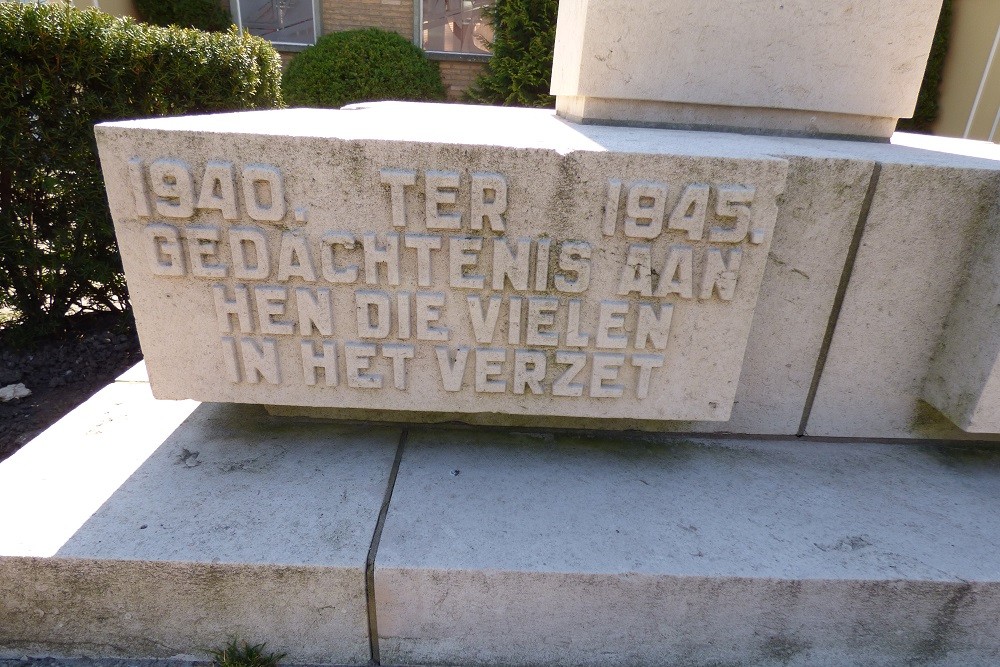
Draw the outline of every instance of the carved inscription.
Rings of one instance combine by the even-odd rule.
[[[278,166],[210,160],[197,169],[170,156],[147,160],[137,157],[128,162],[128,177],[149,273],[164,279],[201,281],[215,312],[220,368],[226,381],[239,384],[300,385],[316,392],[413,392],[415,369],[428,369],[444,392],[613,400],[653,400],[650,389],[657,375],[672,372],[666,362],[679,305],[712,303],[724,308],[739,294],[742,264],[771,231],[755,227],[756,186],[752,183],[607,179],[591,240],[508,233],[512,185],[502,173],[386,165],[370,175],[382,195],[387,219],[369,232],[325,220],[312,231],[309,208],[288,199],[284,174]],[[609,288],[594,295],[592,287],[599,275]],[[621,249],[610,253],[599,238]]]

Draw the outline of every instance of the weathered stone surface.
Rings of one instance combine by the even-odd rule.
[[[631,419],[725,421],[730,412],[789,162],[751,143],[725,142],[713,137],[618,130],[586,134],[545,112],[428,105],[379,105],[348,111],[307,110],[137,121],[100,126],[98,133],[108,190],[154,393],[161,397],[299,406]]]
[[[870,158],[850,160],[818,152],[807,156],[789,155],[789,176],[775,227],[774,236],[748,342],[731,418],[726,422],[629,420],[547,417],[545,426],[567,428],[607,428],[681,432],[716,432],[792,434],[799,428],[834,299],[874,164]],[[271,405],[268,410],[276,415],[385,420],[413,423],[462,421],[487,425],[529,425],[538,421],[516,414],[465,415],[453,412],[433,413],[406,412],[389,415],[377,410],[348,411]],[[784,140],[740,137],[738,141],[780,154],[791,149]],[[707,134],[703,136],[734,142],[734,136]],[[657,134],[657,130],[632,130],[640,141],[644,133]],[[607,128],[587,127],[586,132],[600,133]]]
[[[875,162],[873,155],[851,156],[844,146],[870,151],[870,144],[847,144],[711,133],[694,133],[635,128],[628,129],[596,126],[575,126],[576,130],[602,146],[617,137],[628,137],[631,144],[651,146],[667,137],[673,148],[686,151],[699,145],[711,153],[725,149],[777,155],[789,160],[789,175],[778,215],[731,416],[727,422],[625,420],[550,416],[543,421],[546,426],[569,428],[617,428],[683,432],[739,432],[793,434],[798,429],[838,285]],[[414,423],[461,421],[480,424],[513,425],[539,424],[538,420],[518,414],[464,414],[448,411],[432,413],[329,409],[271,405],[268,410],[279,415],[385,420]]]
[[[981,220],[973,234],[973,242],[968,250],[973,255],[968,261],[969,269],[961,273],[963,281],[949,312],[923,388],[923,397],[965,431],[975,433],[1000,433],[1000,320],[997,316],[997,308],[1000,304],[1000,212],[992,211]]]
[[[789,177],[775,228],[775,234],[748,344],[732,417],[727,423],[718,425],[705,423],[678,425],[675,430],[772,434],[794,434],[799,427],[840,279],[874,165],[873,160],[861,158],[851,160],[831,157],[785,155],[790,161]]]
[[[1000,433],[1000,364],[998,357],[996,328],[995,277],[998,273],[994,244],[988,244],[985,249],[991,256],[982,258],[976,264],[973,275],[958,295],[956,303],[945,324],[945,329],[924,388],[923,397],[965,431],[977,433]]]
[[[558,665],[815,665],[994,664],[1000,657],[1000,636],[994,619],[1000,611],[1000,563],[994,543],[1000,520],[983,511],[1000,490],[998,454],[988,448],[707,440],[664,440],[493,433],[435,429],[411,429],[376,559],[375,580],[380,652],[385,664]]]
[[[881,172],[809,421],[806,431],[809,435],[855,437],[968,437],[923,401],[925,381],[942,337],[950,335],[945,325],[971,264],[983,243],[996,243],[996,238],[985,239],[986,230],[995,225],[1000,199],[1000,154],[994,146],[988,151],[979,143],[899,136],[898,141],[919,145],[923,150],[900,146],[873,148],[881,165]],[[968,340],[962,354],[973,355],[976,346],[988,343],[988,338],[981,341]]]
[[[0,655],[37,651],[89,656],[158,657],[197,653],[217,647],[234,634],[288,655],[290,662],[360,664],[368,660],[365,561],[396,448],[398,431],[382,428],[275,424],[258,408],[154,400],[146,384],[124,381],[111,385],[0,465],[0,503],[11,510],[0,515]]]
[[[52,426],[0,465],[0,493],[4,502],[20,510],[0,514],[0,556],[51,557],[57,552],[177,428],[198,405],[192,401],[153,401],[148,386],[116,383],[107,387]],[[23,498],[36,498],[38,502],[24,503]],[[129,421],[119,420],[127,414]]]
[[[720,127],[788,133],[890,136],[897,118],[912,115],[942,0],[898,0],[868,4],[849,0],[732,3],[727,0],[661,0],[642,4],[588,0],[560,2],[551,90],[560,114],[573,120],[663,124],[687,127]]]
[[[276,413],[402,421],[463,421],[492,424],[714,432],[793,434],[806,416],[808,434],[865,437],[966,437],[921,400],[923,384],[971,251],[994,204],[998,164],[989,149],[976,143],[896,136],[897,145],[567,124],[544,111],[387,103],[340,112],[302,111],[149,121],[107,128],[104,149],[112,172],[109,183],[155,391],[162,396],[265,403]],[[582,165],[588,159],[606,166],[620,152],[643,165],[695,158],[713,164],[779,161],[787,170],[766,265],[746,264],[764,248],[747,243],[742,270],[764,270],[746,346],[706,341],[690,314],[744,311],[750,302],[631,295],[632,301],[674,305],[667,350],[661,352],[647,336],[645,355],[665,354],[665,367],[650,369],[649,397],[636,401],[640,368],[627,365],[620,371],[622,398],[590,396],[594,367],[583,370],[581,397],[552,396],[556,350],[618,355],[595,347],[595,328],[585,349],[566,346],[566,318],[557,320],[559,346],[527,344],[528,300],[543,305],[551,293],[493,288],[484,272],[483,290],[451,288],[445,251],[435,251],[430,289],[403,270],[399,285],[364,285],[362,265],[355,285],[324,284],[320,265],[315,284],[293,275],[286,281],[153,276],[147,245],[124,170],[130,155],[176,146],[192,155],[219,156],[233,152],[232,136],[241,136],[240,149],[258,155],[293,147],[292,173],[313,173],[295,186],[336,207],[303,223],[255,223],[270,239],[272,264],[280,263],[280,234],[316,236],[314,230],[362,225],[342,211],[363,210],[366,220],[391,221],[391,187],[372,183],[365,170],[384,153],[397,162],[415,156],[443,169],[448,164],[484,164],[496,174],[511,165],[507,239],[530,237],[534,263],[542,239],[580,239],[575,223],[598,235],[604,206],[553,194],[539,209],[530,208],[514,185],[531,175],[532,196],[565,191],[534,174],[565,168],[566,189],[597,187]],[[327,388],[323,370],[313,378],[304,373],[293,296],[301,288],[329,288],[334,300],[332,336],[308,336],[317,355],[321,338],[337,340],[339,386]],[[449,319],[429,324],[451,328],[449,342],[402,338],[395,292],[445,294]],[[236,350],[264,355],[269,339],[280,356],[280,384],[236,366],[241,382],[228,380],[223,342],[240,345],[243,337],[262,347]],[[627,248],[646,244],[615,237],[593,254],[617,267],[580,295],[558,293],[561,319],[576,296],[593,310],[599,284],[617,290]],[[395,312],[387,339],[359,336],[355,294],[386,293]],[[243,334],[237,313],[220,325],[210,291],[215,281],[223,285],[223,299],[235,299],[234,285],[246,285],[252,334]],[[467,354],[460,392],[446,391],[442,378],[458,366],[457,346],[483,349],[487,356],[478,370],[475,349]],[[489,343],[477,340],[470,312],[487,322],[493,295],[500,298],[496,329]],[[536,352],[546,354],[547,373],[539,396],[523,379]],[[509,344],[507,307],[512,296],[522,297],[521,344]],[[867,193],[872,202],[852,273],[849,251]],[[373,364],[348,378],[342,342],[354,339],[355,362]],[[222,231],[251,228],[245,221],[224,221],[218,211],[198,213]],[[427,213],[408,188],[407,220],[423,221]],[[829,328],[841,280],[850,279],[834,330]],[[338,263],[363,262],[363,250],[338,247]],[[514,394],[514,350],[521,350],[521,394]],[[395,389],[395,363],[406,366],[406,390]],[[707,388],[724,374],[728,379],[717,402]],[[273,288],[277,301],[253,300],[257,287]],[[262,323],[260,304],[286,310]],[[654,258],[669,252],[662,237],[651,243]],[[416,300],[410,301],[410,338],[416,337]],[[518,128],[488,135],[482,147],[482,126]],[[180,231],[205,225],[162,218]],[[407,353],[412,344],[415,358],[390,360],[384,354]],[[435,347],[453,347],[454,356],[438,360]],[[401,118],[420,118],[419,131],[401,125]],[[403,256],[413,269],[417,250],[403,248]],[[828,356],[820,360],[823,341],[833,332]],[[329,157],[328,141],[342,147],[339,157]],[[626,335],[635,338],[635,319],[626,321]],[[337,178],[319,178],[333,167],[340,164]],[[387,281],[385,266],[378,265],[376,281]],[[808,400],[813,383],[818,386],[810,415]],[[317,119],[336,119],[336,124],[317,128]],[[728,420],[722,420],[728,399],[734,402]],[[262,324],[282,333],[260,334]],[[141,129],[161,123],[170,130]],[[380,381],[383,389],[358,387]]]
[[[375,561],[373,590],[382,664],[553,665],[735,664],[991,665],[1000,660],[1000,566],[994,545],[1000,519],[984,511],[1000,491],[998,452],[983,445],[936,446],[567,435],[410,427]],[[368,425],[294,424],[269,420],[256,408],[153,400],[143,383],[126,379],[111,386],[0,466],[0,501],[18,510],[0,515],[0,659],[27,654],[189,658],[235,634],[289,654],[289,663],[361,664],[367,660],[364,562],[400,432]]]

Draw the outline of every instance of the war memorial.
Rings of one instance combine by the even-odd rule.
[[[663,0],[633,12],[601,0],[562,1],[552,84],[556,111],[393,102],[108,123],[95,130],[145,361],[0,466],[0,496],[25,512],[0,518],[0,655],[46,654],[185,659],[233,634],[287,653],[288,663],[335,665],[991,665],[1000,660],[1000,464],[1000,300],[1000,151],[990,144],[892,133],[913,110],[941,0],[734,3]]]

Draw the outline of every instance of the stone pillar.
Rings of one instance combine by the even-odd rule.
[[[878,2],[793,0],[733,3],[729,0],[662,0],[637,4],[614,0],[565,0],[560,3],[551,92],[557,97],[557,113],[576,122],[702,129],[708,128],[770,134],[888,138],[899,118],[912,116],[942,0],[882,0]]]

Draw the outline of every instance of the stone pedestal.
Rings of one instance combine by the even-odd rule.
[[[640,4],[611,0],[571,0],[560,2],[551,91],[560,115],[577,122],[727,130],[793,135],[886,138],[893,133],[898,118],[912,116],[942,0],[859,2],[852,0],[757,2],[730,2],[726,0],[661,0]]]

